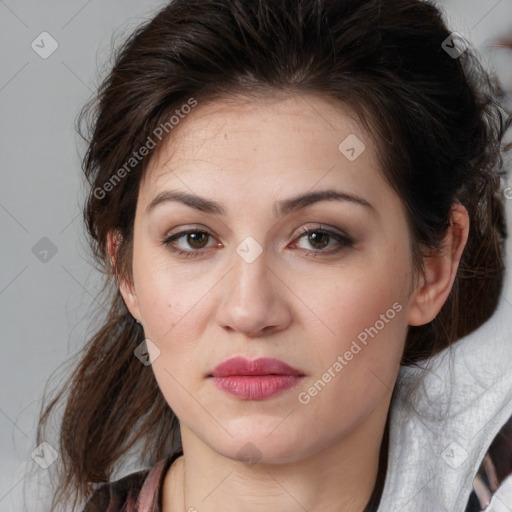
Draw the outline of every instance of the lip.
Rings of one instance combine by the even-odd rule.
[[[243,357],[238,356],[227,359],[215,367],[212,371],[211,376],[216,377],[243,376],[283,375],[288,375],[303,376],[304,374],[299,370],[294,368],[280,360],[272,358],[259,358],[254,360],[250,360]]]
[[[254,360],[249,360],[242,357],[233,357],[217,365],[209,376],[218,388],[230,394],[246,400],[262,400],[280,393],[296,385],[304,376],[301,371],[277,359],[271,358],[261,358]]]

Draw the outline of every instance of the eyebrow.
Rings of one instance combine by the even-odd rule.
[[[283,216],[321,201],[341,201],[348,202],[365,207],[376,213],[375,208],[366,200],[353,194],[332,189],[328,189],[314,192],[309,192],[276,202],[273,207],[273,211],[276,216]],[[164,191],[156,196],[149,204],[145,211],[149,213],[156,207],[161,204],[168,202],[178,202],[190,207],[206,213],[222,216],[226,215],[225,209],[218,203],[212,200],[189,193],[178,191]]]

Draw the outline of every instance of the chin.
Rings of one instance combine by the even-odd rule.
[[[211,444],[212,448],[222,455],[232,460],[246,463],[249,466],[256,464],[280,464],[292,462],[302,458],[297,449],[300,446],[303,450],[304,446],[300,438],[296,439],[283,430],[282,435],[269,436],[267,428],[263,431],[256,429],[245,429],[238,432],[230,430],[233,438],[226,439],[222,446]]]

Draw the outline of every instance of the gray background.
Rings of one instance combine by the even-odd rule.
[[[80,167],[84,146],[75,132],[74,123],[79,110],[89,98],[108,67],[112,40],[119,42],[142,21],[167,2],[126,0],[60,0],[0,0],[0,120],[2,185],[0,191],[1,252],[0,279],[0,322],[2,333],[0,416],[0,452],[2,459],[0,482],[0,511],[45,510],[42,500],[49,471],[36,464],[31,456],[35,447],[35,429],[44,387],[51,376],[52,389],[63,376],[61,363],[82,347],[92,327],[95,311],[101,307],[96,296],[101,283],[100,276],[91,266],[81,223],[81,207],[84,191]],[[440,2],[446,9],[450,25],[480,48],[486,64],[495,69],[512,95],[512,50],[488,47],[496,36],[507,34],[512,39],[512,0],[453,0]],[[50,39],[37,37],[47,31],[58,44],[57,50],[44,59],[30,46],[35,39],[41,53],[50,49]],[[500,317],[510,318],[511,289],[508,277]],[[501,322],[496,328],[511,331],[512,323]],[[136,470],[135,466],[125,467],[124,474]],[[509,220],[512,206],[507,204]],[[23,491],[28,501],[23,506]]]

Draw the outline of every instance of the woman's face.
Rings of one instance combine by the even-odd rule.
[[[364,430],[368,434],[384,421],[401,359],[411,307],[411,245],[405,211],[400,199],[380,174],[375,145],[349,113],[317,96],[293,96],[247,102],[222,101],[196,106],[173,130],[169,139],[152,158],[140,187],[134,227],[133,286],[121,288],[132,314],[141,321],[154,360],[152,366],[159,387],[189,436],[228,458],[243,460],[249,450],[262,462],[296,461],[317,453]],[[297,370],[298,375],[268,377],[276,368],[260,368],[262,376],[213,377],[215,366],[236,355],[246,359],[275,358]],[[293,199],[332,190],[331,199],[309,200]],[[170,198],[176,193],[198,198],[188,203]]]

